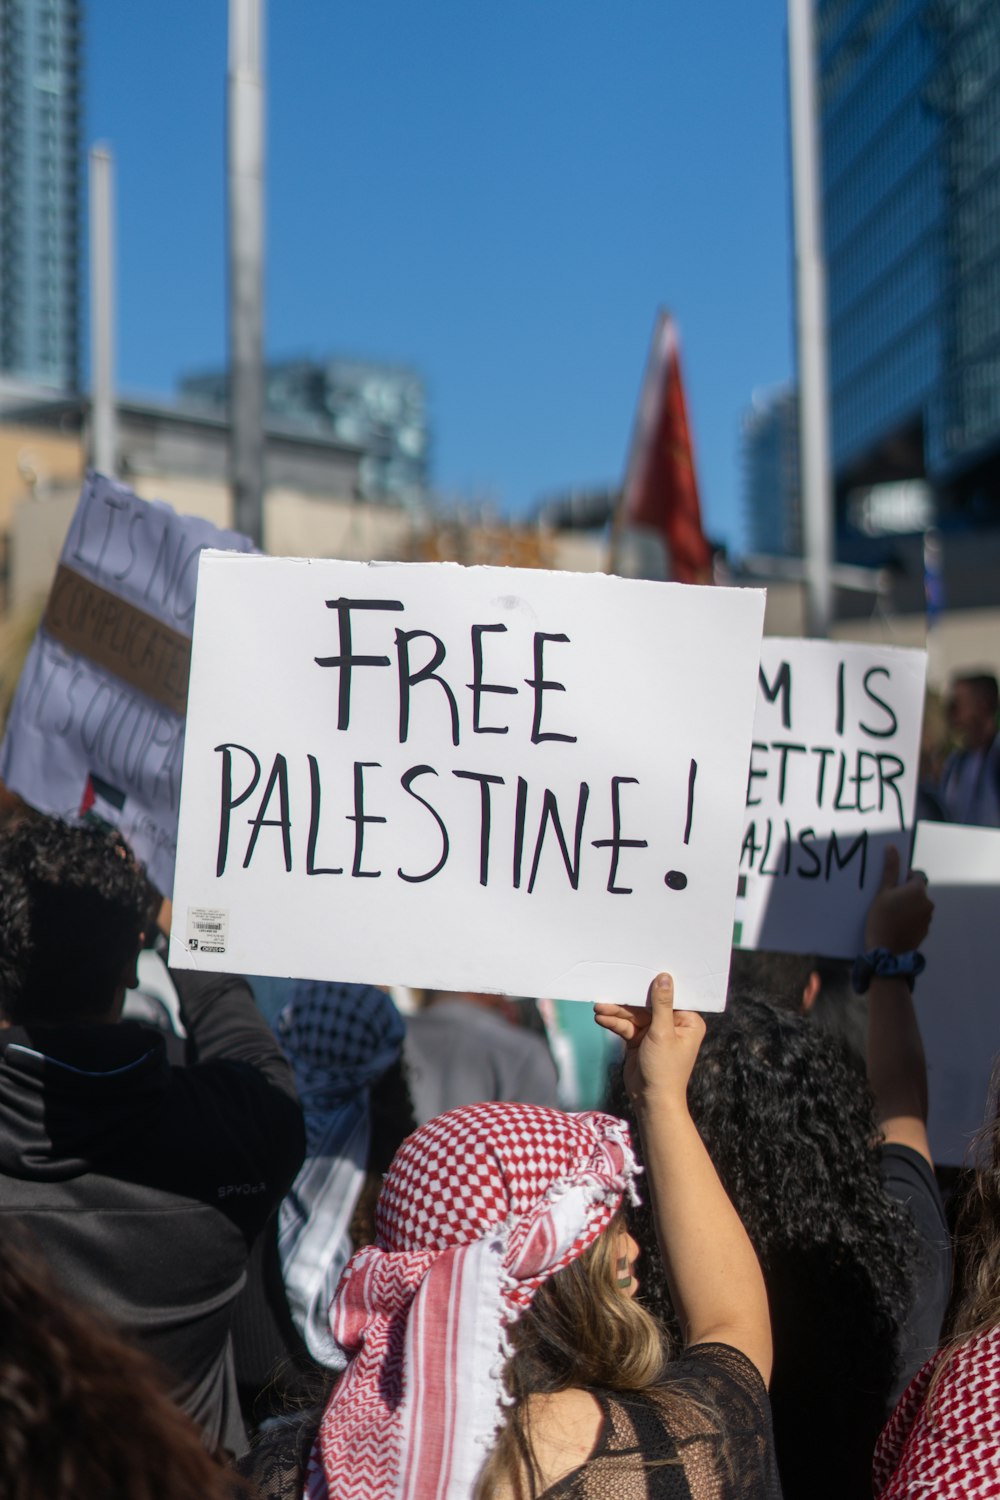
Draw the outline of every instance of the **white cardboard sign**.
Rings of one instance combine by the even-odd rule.
[[[774,637],[763,640],[736,911],[735,942],[739,947],[850,958],[860,951],[865,914],[880,880],[886,843],[894,842],[907,862],[917,782],[927,654],[919,650]]]
[[[185,748],[171,962],[180,966],[638,1003],[656,971],[672,969],[682,1004],[718,1010],[724,1003],[763,610],[763,593],[642,582],[611,577],[439,564],[366,564],[206,555],[201,562]]]
[[[927,1059],[930,1113],[928,1122],[932,1154],[938,1164],[965,1165],[970,1142],[984,1122],[993,1062],[1000,1048],[997,983],[997,934],[1000,929],[1000,830],[921,822],[917,826],[912,865],[926,873],[935,907],[930,932],[922,948],[928,963],[915,985],[915,1002]]]

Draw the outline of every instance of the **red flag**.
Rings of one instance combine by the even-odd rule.
[[[688,583],[711,583],[711,550],[702,529],[700,504],[679,359],[679,342],[675,325],[668,314],[661,312],[653,336],[632,440],[620,515],[624,524],[649,527],[659,532],[665,542],[670,576],[676,581]]]

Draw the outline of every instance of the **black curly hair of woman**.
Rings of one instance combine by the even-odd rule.
[[[118,833],[102,827],[70,824],[54,818],[36,817],[10,826],[0,834],[0,1011],[12,1024],[79,1024],[104,1019],[127,966],[134,962],[155,895]]]
[[[0,1500],[236,1500],[247,1492],[244,1484],[206,1451],[199,1429],[168,1398],[157,1367],[98,1318],[74,1304],[55,1283],[29,1241],[14,1243],[6,1232],[0,1239]]]
[[[767,1281],[775,1332],[776,1374],[801,1366],[815,1382],[820,1364],[833,1385],[840,1376],[856,1384],[863,1371],[865,1388],[874,1394],[890,1389],[898,1357],[897,1336],[912,1299],[916,1233],[906,1210],[886,1195],[880,1177],[873,1101],[866,1082],[845,1044],[802,1018],[748,996],[710,1019],[689,1087],[689,1107],[723,1183],[755,1246]],[[661,1277],[645,1273],[643,1290],[662,1319],[676,1326]],[[635,1233],[644,1249],[656,1245],[647,1210],[641,1209]],[[630,1109],[619,1079],[612,1092],[612,1107],[628,1119]]]

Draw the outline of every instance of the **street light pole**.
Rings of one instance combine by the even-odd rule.
[[[110,147],[100,144],[89,151],[89,220],[90,236],[91,424],[90,463],[95,470],[110,477],[116,477],[118,464],[115,394],[114,341],[115,268],[114,263],[114,162]]]
[[[809,636],[828,637],[832,613],[833,492],[830,457],[826,322],[826,295],[820,196],[821,169],[817,125],[816,52],[813,21],[814,0],[788,0],[789,86],[794,208],[801,498],[806,569],[806,617]]]
[[[263,539],[263,277],[264,115],[263,48],[264,0],[229,0],[228,137],[229,387],[230,429],[230,471],[235,529],[249,536],[260,547]]]

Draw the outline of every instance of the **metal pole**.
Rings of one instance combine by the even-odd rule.
[[[821,173],[817,126],[816,53],[813,26],[813,0],[788,0],[789,81],[795,239],[801,497],[806,569],[806,626],[810,636],[827,637],[832,616],[833,490],[830,457],[825,308],[826,297],[820,198]]]
[[[90,282],[91,406],[91,466],[111,478],[117,474],[117,445],[115,393],[114,343],[114,163],[110,148],[100,143],[89,152]]]
[[[264,0],[229,0],[228,145],[230,475],[235,527],[261,545],[263,538],[263,264],[264,118],[263,49]]]

